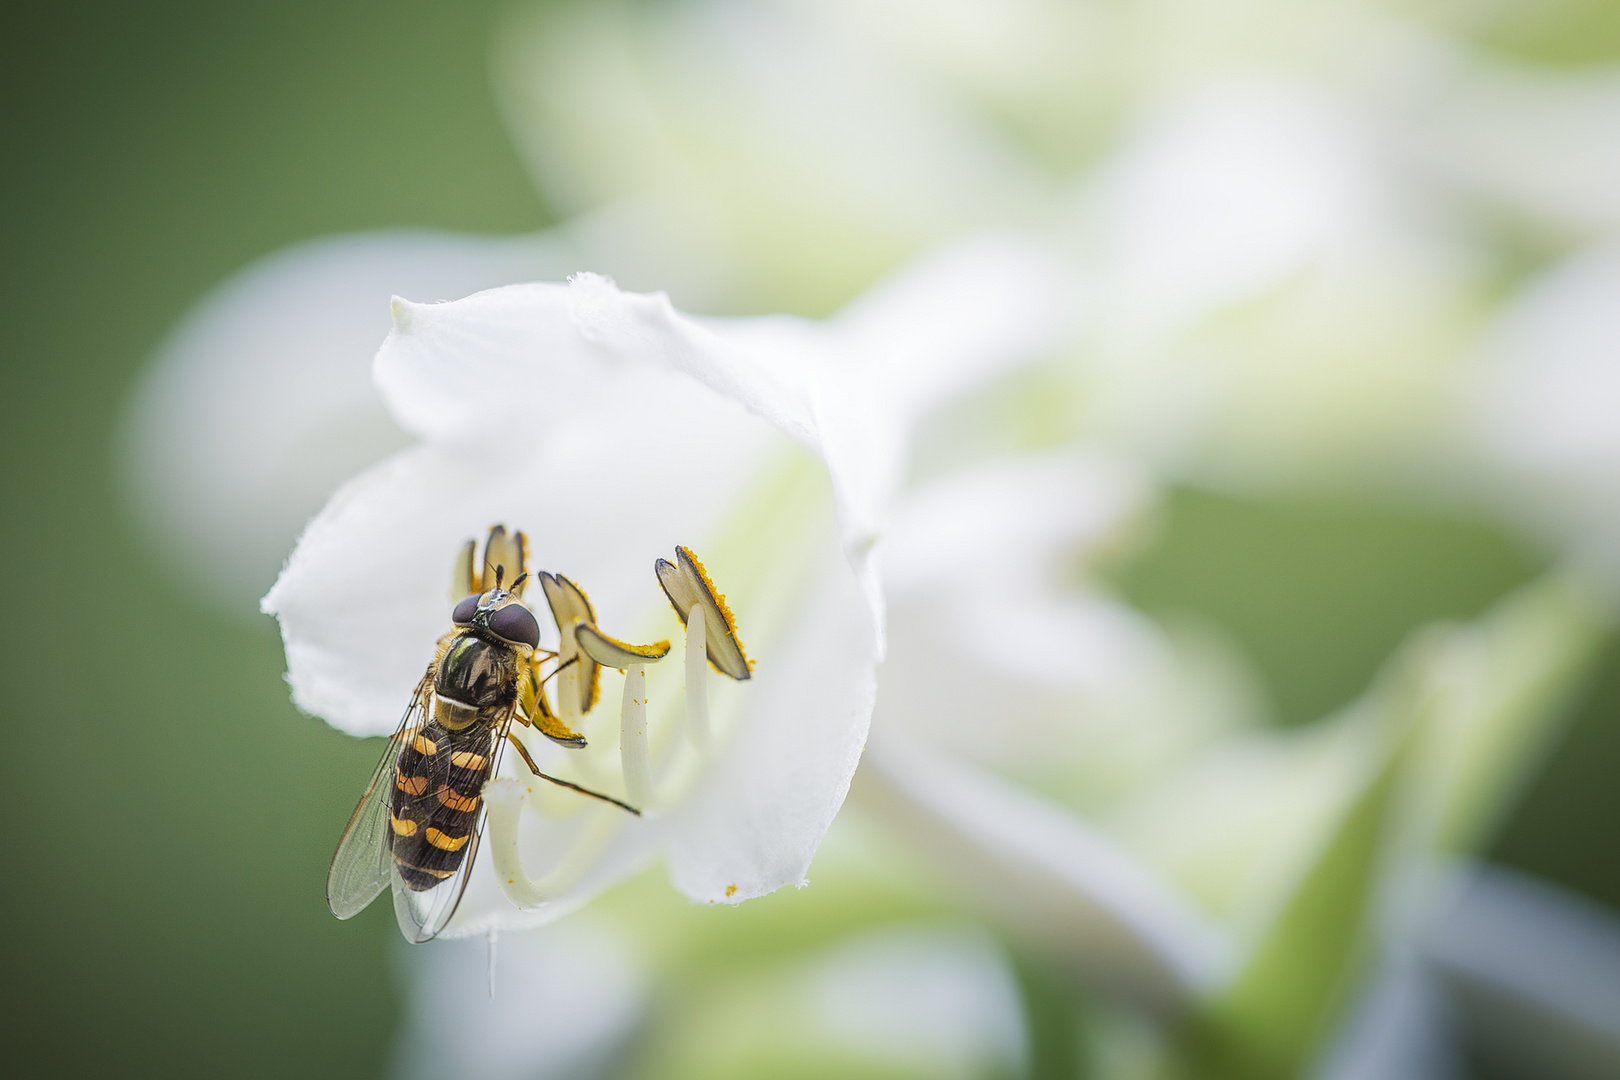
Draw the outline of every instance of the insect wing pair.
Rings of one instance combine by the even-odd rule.
[[[394,813],[395,793],[403,789],[404,797],[426,803],[452,784],[448,754],[427,759],[427,768],[401,769],[401,759],[410,754],[418,735],[437,729],[430,723],[431,677],[424,677],[345,829],[329,871],[327,892],[330,908],[339,919],[348,919],[363,910],[386,888],[392,887],[396,917],[404,937],[415,944],[431,940],[443,930],[459,905],[474,865],[487,813],[480,799],[471,812],[472,819],[467,841],[456,852],[460,857],[455,869],[430,888],[412,887],[394,856],[394,836],[399,830]],[[494,757],[490,774],[498,767],[500,751],[505,741],[500,732],[490,732],[490,754]]]

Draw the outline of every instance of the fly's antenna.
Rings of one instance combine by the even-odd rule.
[[[516,593],[523,585],[529,575],[526,571],[517,577],[513,582],[509,591]]]
[[[502,581],[504,574],[504,565],[498,565],[495,568],[495,587],[497,591],[502,590]]]

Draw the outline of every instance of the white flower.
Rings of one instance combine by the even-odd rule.
[[[1485,390],[1471,399],[1469,337],[1488,317],[1501,259],[1490,230],[1443,198],[1456,190],[1567,230],[1614,225],[1613,74],[1552,79],[1418,34],[1375,5],[1249,5],[1238,19],[1188,6],[896,3],[689,5],[631,17],[599,5],[558,17],[507,51],[503,79],[515,127],[550,198],[578,215],[554,235],[503,251],[552,266],[595,265],[717,310],[825,310],[910,253],[967,228],[1010,221],[1047,230],[1084,269],[1070,300],[1084,320],[1047,411],[1064,413],[1063,428],[1175,476],[1249,485],[1375,475],[1403,486],[1432,481],[1459,453],[1513,466],[1518,517],[1551,503],[1589,551],[1611,546],[1612,437],[1603,424],[1607,272],[1571,271],[1521,306],[1581,279],[1578,347],[1561,316],[1510,320]],[[761,666],[753,686],[715,688],[723,747],[712,761],[680,748],[676,664],[651,670],[661,818],[636,823],[542,787],[529,799],[521,862],[556,893],[543,911],[516,916],[486,883],[459,930],[548,918],[659,851],[688,895],[712,901],[799,879],[858,753],[859,722],[812,731],[798,687],[855,703],[883,638],[867,549],[900,485],[908,421],[954,386],[930,366],[956,349],[957,324],[936,312],[842,318],[829,334],[778,322],[698,324],[582,280],[578,290],[493,294],[442,310],[410,307],[378,370],[393,420],[380,417],[362,379],[321,398],[322,372],[266,380],[296,414],[305,396],[333,408],[324,424],[282,426],[259,394],[200,394],[172,439],[162,407],[147,412],[148,444],[245,511],[232,468],[196,458],[191,432],[271,447],[255,476],[305,482],[295,452],[369,415],[376,435],[354,441],[357,462],[394,448],[395,422],[423,442],[350,486],[311,530],[294,565],[289,660],[299,700],[363,731],[386,731],[430,641],[443,622],[445,552],[495,519],[529,529],[539,562],[590,587],[605,630],[638,640],[675,635],[646,563],[685,542],[707,557]],[[1256,1003],[1257,987],[1299,975],[1286,958],[1350,940],[1390,909],[1387,951],[1412,941],[1408,873],[1471,843],[1551,727],[1549,700],[1575,676],[1597,630],[1579,589],[1553,578],[1478,623],[1416,640],[1361,702],[1300,732],[1259,731],[1238,670],[1204,640],[1155,626],[1098,590],[1066,588],[1074,547],[1107,541],[1152,486],[1137,468],[1066,453],[954,475],[900,505],[882,551],[895,626],[870,759],[855,789],[970,891],[1054,953],[1167,1011],[1199,1006],[1257,1046],[1323,1029],[1318,999]],[[590,755],[549,754],[617,784],[610,732],[593,729]],[[306,318],[274,325],[280,350],[325,357]],[[893,361],[895,345],[927,364],[866,367],[828,357],[843,348]],[[777,504],[737,497],[775,459]],[[798,788],[769,767],[802,752],[814,767]],[[174,524],[204,504],[193,490],[165,504]],[[1348,873],[1355,895],[1336,907],[1320,891]],[[560,349],[540,357],[505,347],[540,335]],[[217,339],[192,329],[190,374]],[[564,354],[581,362],[558,381],[537,375]],[[832,499],[782,494],[817,487],[826,466]],[[799,586],[794,597],[764,587],[771,572]],[[227,570],[231,544],[201,544]],[[1313,987],[1350,969],[1319,964]],[[829,638],[851,650],[822,665]],[[458,376],[441,361],[479,360]]]
[[[1620,430],[1614,419],[1620,412],[1620,240],[1610,239],[1579,252],[1532,279],[1501,311],[1484,338],[1478,362],[1464,388],[1470,430],[1477,453],[1491,480],[1492,502],[1519,526],[1550,541],[1605,577],[1612,594],[1620,584]]]
[[[498,521],[527,532],[533,567],[567,575],[590,592],[598,626],[633,641],[671,636],[672,615],[651,567],[684,543],[702,554],[731,603],[757,669],[748,683],[713,687],[715,746],[709,755],[688,750],[678,736],[681,695],[676,664],[648,671],[655,794],[645,818],[537,785],[518,839],[493,810],[490,843],[497,857],[516,843],[534,889],[507,888],[531,910],[520,911],[496,888],[495,857],[480,859],[451,935],[548,921],[660,854],[677,888],[696,901],[736,902],[803,881],[815,847],[839,807],[865,740],[881,638],[881,597],[866,553],[903,471],[906,427],[921,410],[1005,363],[1025,358],[1049,323],[1043,263],[1015,244],[986,241],[934,260],[825,325],[787,319],[697,320],[678,314],[664,297],[627,294],[596,275],[576,275],[568,285],[513,285],[436,306],[395,300],[393,330],[376,358],[375,379],[392,417],[419,441],[347,483],[309,525],[263,607],[281,620],[295,702],[353,735],[390,733],[449,621],[449,562],[466,539]],[[621,790],[610,706],[585,721],[590,750],[530,746],[542,768],[588,786]]]
[[[501,936],[494,951],[483,941],[455,942],[420,954],[421,976],[413,982],[391,1075],[401,1080],[473,1075],[490,1080],[557,1080],[598,1074],[631,1035],[647,1006],[645,961],[612,925],[583,914],[563,925]]]
[[[602,224],[636,222],[641,234],[698,254],[728,303],[816,306],[845,295],[911,252],[961,231],[1011,223],[1053,236],[1084,269],[1072,302],[1087,320],[1072,357],[1071,424],[1088,438],[1147,460],[1163,474],[1240,488],[1368,481],[1409,492],[1468,487],[1477,444],[1460,428],[1456,386],[1467,382],[1472,340],[1523,254],[1503,238],[1524,234],[1549,248],[1612,230],[1620,217],[1620,158],[1611,135],[1620,112],[1620,76],[1612,65],[1568,70],[1514,61],[1375,2],[1304,6],[1265,0],[1217,10],[1194,2],[1082,4],[1046,0],[836,3],[697,1],[648,10],[620,3],[544,9],[514,21],[499,58],[499,80],[513,133],[552,204]]]
[[[1419,632],[1360,700],[1308,727],[1287,732],[1265,727],[1229,669],[1072,577],[1074,564],[1104,550],[1130,523],[1146,495],[1139,472],[1070,452],[989,463],[942,480],[902,501],[879,552],[890,597],[893,649],[882,668],[875,730],[852,797],[989,914],[1127,997],[1168,1013],[1194,1006],[1222,1019],[1241,1054],[1305,1054],[1333,1015],[1328,990],[1355,959],[1349,947],[1330,961],[1314,950],[1378,928],[1392,953],[1405,949],[1433,906],[1432,868],[1480,846],[1557,728],[1607,629],[1587,581],[1557,573],[1506,599],[1474,625]],[[1264,996],[1278,983],[1316,989],[1285,1005]],[[961,522],[946,542],[930,540],[949,521]]]

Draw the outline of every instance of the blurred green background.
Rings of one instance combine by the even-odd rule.
[[[128,526],[116,458],[120,412],[137,375],[167,330],[207,290],[251,260],[302,238],[406,224],[501,234],[534,230],[549,220],[502,129],[490,88],[487,57],[496,4],[366,3],[60,5],[8,11],[0,61],[5,149],[0,224],[4,358],[0,535],[6,561],[3,666],[11,776],[3,791],[14,842],[4,958],[5,1059],[12,1075],[379,1075],[386,1067],[400,1008],[396,936],[386,904],[345,925],[329,917],[322,894],[326,860],[376,751],[297,714],[287,701],[279,639],[271,619],[217,616],[162,573]],[[1170,497],[1160,539],[1117,576],[1127,594],[1152,612],[1195,611],[1219,623],[1253,656],[1283,723],[1306,722],[1354,696],[1409,630],[1430,618],[1472,616],[1539,569],[1538,556],[1483,523],[1337,499],[1246,501],[1185,490]],[[1612,654],[1570,731],[1497,845],[1496,857],[1620,907],[1620,867],[1612,843],[1620,809],[1620,666]]]

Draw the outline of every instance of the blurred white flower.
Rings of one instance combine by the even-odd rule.
[[[1499,480],[1491,494],[1494,505],[1517,524],[1568,551],[1607,580],[1611,589],[1620,588],[1620,397],[1620,240],[1613,239],[1582,251],[1533,279],[1500,312],[1482,344],[1480,360],[1465,388],[1473,436],[1480,458]]]
[[[913,252],[962,230],[1012,224],[1054,237],[1082,269],[1072,302],[1086,320],[1071,350],[1070,430],[1143,459],[1168,476],[1242,488],[1344,481],[1445,497],[1478,482],[1478,463],[1456,387],[1467,381],[1473,341],[1519,257],[1509,235],[1549,244],[1604,234],[1616,224],[1616,68],[1559,71],[1495,56],[1377,2],[1303,6],[1268,0],[1216,7],[1177,0],[1105,4],[1048,0],[843,3],[695,1],[648,8],[609,4],[550,6],[515,19],[502,44],[498,75],[512,129],[548,199],[578,215],[627,224],[695,255],[731,306],[823,310]]]
[[[1415,637],[1362,699],[1314,725],[1290,731],[1267,728],[1228,659],[1209,659],[1085,583],[1081,568],[1128,528],[1146,493],[1138,472],[1069,453],[991,463],[944,479],[901,502],[879,552],[890,597],[893,648],[882,669],[875,727],[853,802],[894,831],[940,875],[1047,956],[1089,973],[1118,994],[1169,1015],[1191,1008],[1212,1016],[1243,1054],[1304,1064],[1339,1008],[1335,1001],[1375,926],[1392,952],[1404,950],[1436,901],[1421,882],[1435,864],[1480,845],[1558,730],[1568,696],[1586,672],[1607,625],[1586,581],[1555,575],[1505,600],[1473,626],[1431,629]],[[1296,999],[1274,997],[1279,984],[1300,988]],[[948,521],[960,522],[944,543],[933,539]]]
[[[401,1039],[395,1051],[392,1075],[401,1080],[425,1080],[432,1077],[478,1077],[487,1080],[563,1080],[600,1074],[627,1043],[648,1006],[648,974],[628,943],[606,922],[581,915],[565,926],[501,935],[496,946],[480,940],[448,942],[420,952],[420,970],[411,981]]]
[[[371,378],[371,359],[391,324],[386,298],[394,294],[445,300],[518,280],[559,280],[587,263],[563,237],[492,238],[402,231],[321,240],[295,246],[258,261],[206,296],[169,335],[138,385],[124,423],[125,461],[132,509],[169,568],[202,598],[231,615],[254,613],[301,529],[342,482],[408,444],[411,437],[389,416]]]

